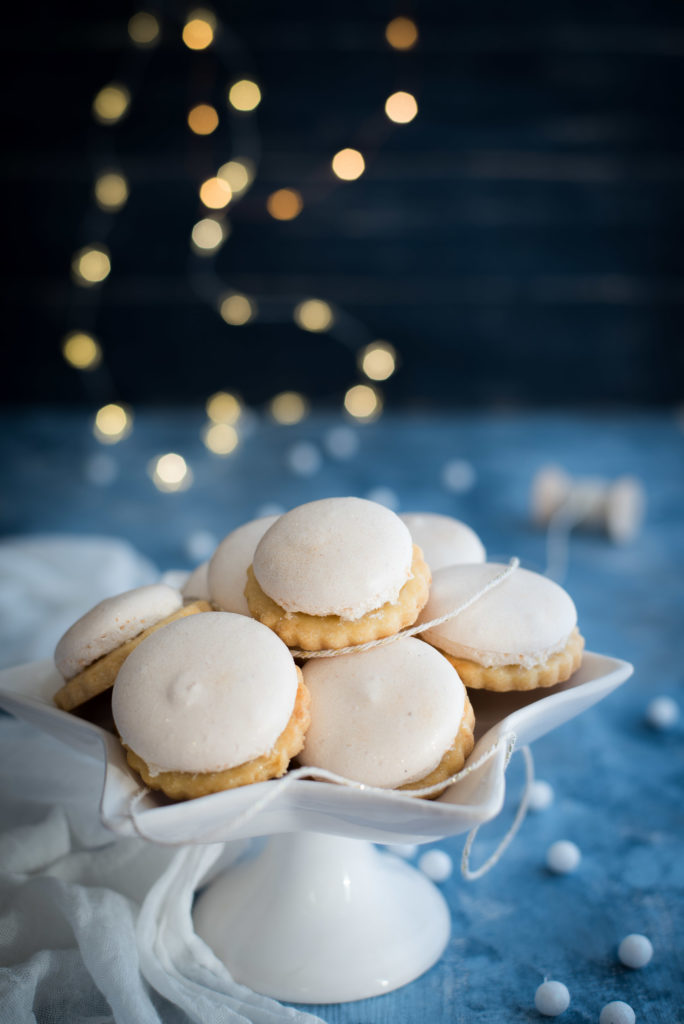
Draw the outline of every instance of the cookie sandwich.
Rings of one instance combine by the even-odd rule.
[[[415,544],[419,545],[432,572],[449,565],[484,562],[486,557],[485,549],[478,535],[466,524],[450,516],[432,513],[407,513],[399,516],[408,528]]]
[[[251,521],[235,529],[224,538],[216,549],[208,565],[208,585],[210,597],[215,606],[219,609],[249,616],[250,612],[244,594],[247,578],[247,571],[252,562],[256,548],[265,533],[277,520],[279,516],[266,516]]]

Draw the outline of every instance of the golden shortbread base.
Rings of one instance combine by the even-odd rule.
[[[131,749],[124,744],[129,765],[138,773],[149,788],[162,790],[166,795],[176,800],[193,799],[214,793],[279,777],[285,774],[291,759],[303,748],[305,735],[310,723],[310,694],[303,681],[301,671],[297,668],[299,682],[293,711],[288,723],[269,753],[234,767],[222,771],[202,773],[167,771],[152,775],[146,762]]]
[[[521,691],[550,687],[567,680],[580,667],[585,641],[576,627],[571,634],[565,648],[553,655],[545,662],[529,668],[513,665],[486,668],[470,660],[454,656],[438,648],[443,655],[456,669],[465,685],[471,688],[498,692]]]
[[[211,606],[207,601],[199,600],[184,606],[174,613],[146,629],[114,650],[96,660],[67,682],[54,696],[54,703],[63,710],[70,711],[112,687],[120,669],[127,657],[145,638],[158,629],[174,621],[200,612],[211,611]]]
[[[403,586],[395,603],[387,603],[356,620],[346,620],[336,615],[316,616],[301,612],[289,613],[265,594],[256,579],[251,565],[248,570],[245,596],[252,616],[270,628],[290,647],[310,651],[344,648],[392,635],[413,624],[427,601],[431,579],[431,573],[423,558],[421,549],[414,544],[411,576]]]
[[[425,777],[415,782],[398,787],[401,791],[409,791],[428,787],[440,783],[461,771],[474,746],[474,736],[475,716],[470,700],[466,694],[464,712],[459,730],[452,746],[448,749],[435,769]],[[445,790],[441,790],[423,798],[435,799]]]

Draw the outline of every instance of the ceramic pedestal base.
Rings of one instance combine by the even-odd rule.
[[[316,834],[299,833],[272,837],[259,857],[240,863],[208,886],[197,902],[194,913],[195,929],[226,965],[235,979],[260,993],[282,1000],[303,1003],[335,1003],[356,1000],[388,992],[417,978],[441,957],[450,935],[450,915],[445,900],[429,879],[397,857],[380,852],[369,842]]]

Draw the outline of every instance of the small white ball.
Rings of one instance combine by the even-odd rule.
[[[464,493],[472,489],[474,485],[476,477],[475,471],[471,463],[462,459],[453,459],[444,464],[441,474],[441,479],[444,489],[452,493]]]
[[[563,983],[556,981],[544,981],[537,989],[535,995],[535,1006],[539,1013],[546,1016],[556,1016],[564,1012],[570,1004],[570,994],[568,989]]]
[[[217,546],[218,542],[216,536],[212,533],[206,530],[198,530],[189,535],[185,544],[185,552],[190,561],[194,563],[198,563],[206,560],[211,557]]]
[[[581,860],[581,852],[577,846],[573,842],[566,840],[561,840],[554,843],[548,848],[546,856],[546,864],[549,870],[556,874],[567,874],[575,871]]]
[[[303,441],[295,444],[290,448],[286,454],[286,462],[291,471],[297,475],[305,477],[309,477],[314,475],[320,470],[323,461],[322,456],[318,448],[310,442]]]
[[[650,941],[646,936],[639,934],[628,934],[620,943],[618,950],[618,956],[620,960],[624,965],[633,969],[641,969],[649,963],[653,955],[653,947]]]
[[[670,728],[677,722],[680,713],[678,705],[675,700],[667,696],[661,696],[650,701],[646,709],[646,720],[649,725],[655,729],[660,730],[665,730]]]
[[[356,454],[360,446],[360,440],[358,434],[351,427],[341,426],[330,429],[325,435],[324,442],[326,450],[331,457],[342,460],[351,458]]]
[[[548,808],[552,804],[554,797],[554,791],[550,784],[544,780],[538,779],[533,782],[530,788],[529,797],[529,806],[532,811],[542,811]]]
[[[391,510],[395,511],[399,506],[399,499],[396,493],[391,488],[380,486],[370,490],[365,496],[369,500],[385,506]]]
[[[429,877],[432,881],[441,882],[449,878],[453,870],[453,863],[451,857],[445,851],[437,849],[432,849],[427,851],[419,858],[418,865],[421,871]]]
[[[605,1006],[602,1010],[599,1019],[599,1024],[635,1024],[636,1018],[635,1012],[630,1005],[621,1001],[613,1001]]]
[[[406,844],[398,843],[396,844],[387,844],[387,850],[392,853],[405,859],[412,859],[415,855],[417,851],[417,845],[413,844]]]

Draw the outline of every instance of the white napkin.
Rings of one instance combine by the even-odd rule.
[[[98,810],[104,767],[22,722],[0,716],[0,1018],[13,1024],[67,1022],[71,1024],[274,1024],[281,1021],[320,1024],[319,1018],[287,1008],[238,984],[192,928],[191,909],[194,893],[205,877],[243,852],[245,843],[199,847],[163,847],[138,839],[117,838],[99,823]],[[158,578],[158,573],[128,546],[108,539],[40,538],[0,544],[0,614],[9,607],[10,618],[0,618],[0,643],[9,645],[17,662],[47,653],[41,624],[49,621],[53,636],[47,654],[64,627],[102,597]],[[55,631],[64,618],[62,600],[70,607],[68,620]]]

